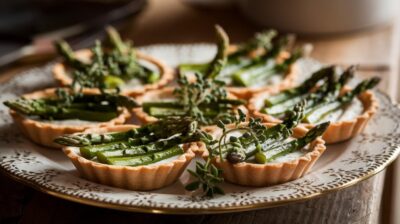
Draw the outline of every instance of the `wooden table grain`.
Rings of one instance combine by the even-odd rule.
[[[392,164],[390,169],[347,189],[304,202],[268,209],[238,213],[214,215],[194,215],[186,216],[131,213],[93,207],[63,200],[38,192],[12,180],[0,173],[0,223],[79,223],[83,222],[94,223],[190,223],[194,224],[207,223],[369,223],[396,223],[396,215],[392,211],[399,202],[393,200],[395,190],[392,186],[397,180],[393,177],[396,170]],[[213,25],[217,23],[223,26],[230,35],[232,42],[239,42],[249,37],[260,28],[250,23],[234,8],[224,9],[217,9],[195,8],[184,4],[178,0],[168,0],[162,1],[150,0],[146,9],[136,18],[125,22],[123,29],[123,36],[134,40],[135,45],[139,46],[160,43],[181,43],[214,42]],[[397,97],[399,52],[400,38],[397,20],[378,27],[353,33],[343,34],[333,36],[307,37],[299,36],[299,43],[311,43],[315,46],[312,56],[325,63],[333,63],[342,65],[359,64],[363,71],[359,75],[367,76],[380,75],[384,80],[378,88],[390,94],[393,98]],[[34,65],[24,63],[13,67],[4,72],[0,77],[0,82],[4,82],[13,75]]]

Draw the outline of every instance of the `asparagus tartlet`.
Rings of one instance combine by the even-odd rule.
[[[99,183],[132,190],[152,190],[164,187],[173,183],[177,180],[195,155],[196,146],[187,143],[198,141],[200,138],[200,134],[197,129],[197,122],[186,119],[167,119],[155,123],[140,127],[131,125],[124,125],[109,127],[90,129],[81,134],[68,135],[57,138],[56,142],[68,146],[63,148],[63,150],[83,177],[89,180]]]
[[[211,134],[207,141],[203,141],[207,149],[205,157],[208,157],[206,164],[201,167],[196,167],[196,169],[203,168],[201,169],[210,170],[211,174],[215,179],[221,178],[232,183],[248,186],[266,186],[290,181],[301,177],[308,172],[325,150],[324,141],[320,138],[330,123],[328,122],[320,124],[309,130],[303,127],[295,127],[301,120],[304,104],[299,104],[281,124],[270,124],[261,123],[261,119],[256,119],[250,118],[249,122],[243,123],[244,119],[244,115],[233,124],[229,124],[221,123]],[[213,189],[216,185],[208,185],[208,189]],[[202,175],[196,175],[194,171],[191,171],[196,178]],[[189,184],[189,189],[196,189]]]
[[[137,97],[137,102],[141,104],[143,107],[133,109],[134,115],[144,124],[154,122],[161,118],[170,117],[184,117],[188,116],[198,121],[201,126],[203,127],[215,125],[218,120],[233,116],[238,108],[246,111],[248,110],[244,107],[245,101],[239,99],[225,90],[223,83],[210,79],[205,79],[201,74],[196,74],[196,80],[190,81],[185,77],[181,77],[178,81],[178,86],[175,88],[167,88],[151,91],[141,96]]]
[[[306,101],[305,113],[301,124],[307,128],[311,128],[316,124],[330,120],[331,124],[323,136],[323,138],[327,143],[334,143],[346,140],[362,132],[370,118],[375,114],[378,104],[371,89],[379,83],[380,79],[376,77],[362,81],[353,88],[345,85],[354,75],[355,71],[355,67],[351,66],[341,74],[339,78],[336,78],[336,69],[333,65],[321,69],[312,74],[312,76],[296,87],[282,91],[258,93],[249,102],[248,108],[255,117],[259,117],[268,122],[280,122],[285,118],[287,111],[290,111],[296,103],[302,100]]]
[[[110,126],[117,124],[123,124],[132,115],[129,111],[132,107],[138,106],[135,101],[125,96],[110,94],[96,94],[92,91],[88,93],[71,94],[70,89],[60,89],[50,88],[23,95],[21,98],[4,102],[4,104],[10,108],[10,113],[14,121],[20,128],[26,136],[36,143],[50,147],[60,148],[60,145],[54,143],[53,139],[61,135],[84,131],[85,129],[97,127]]]
[[[189,75],[194,72],[199,72],[210,78],[217,79],[225,82],[229,91],[241,98],[247,99],[253,94],[259,92],[268,90],[272,88],[284,89],[292,86],[296,75],[296,70],[295,63],[301,56],[300,50],[291,53],[286,50],[288,39],[287,37],[279,38],[276,37],[276,31],[271,30],[256,34],[254,38],[245,43],[235,46],[229,46],[229,39],[225,32],[219,27],[217,27],[217,52],[214,58],[211,62],[202,64],[181,64],[178,69],[180,75]],[[214,69],[215,64],[219,64],[220,68]]]
[[[56,64],[53,68],[53,76],[63,86],[75,85],[85,88],[92,88],[113,89],[119,87],[121,94],[133,96],[139,95],[149,90],[157,89],[164,86],[173,79],[173,71],[160,60],[135,50],[130,42],[123,42],[114,28],[110,27],[107,30],[110,47],[102,47],[101,42],[97,41],[93,49],[86,49],[73,52],[70,47],[66,42],[62,41],[56,45],[60,55],[64,57],[64,62]]]

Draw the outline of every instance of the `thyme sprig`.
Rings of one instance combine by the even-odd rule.
[[[218,139],[214,139],[211,135],[203,131],[202,134],[201,141],[204,143],[209,155],[204,163],[197,162],[195,171],[188,169],[188,171],[196,180],[186,185],[185,189],[189,191],[193,191],[199,189],[203,191],[205,196],[212,197],[216,194],[224,194],[224,191],[217,185],[224,181],[222,174],[222,170],[217,168],[211,161],[215,158],[216,154],[215,153],[216,149],[221,149],[227,135],[229,133],[233,130],[240,130],[244,129],[251,132],[252,136],[256,138],[256,134],[253,133],[253,130],[257,132],[259,128],[263,127],[258,119],[251,119],[251,125],[248,126],[252,128],[246,128],[240,124],[246,120],[246,114],[239,109],[238,111],[238,115],[236,116],[227,117],[223,119],[218,121],[217,125],[221,128],[223,132],[222,136]],[[236,126],[234,129],[228,129],[226,126],[229,124]],[[221,150],[219,150],[221,162],[223,159]],[[232,143],[238,143],[236,142],[229,142]]]
[[[217,120],[222,119],[229,118],[233,116],[232,107],[232,103],[243,104],[242,100],[237,100],[233,102],[225,103],[221,104],[222,101],[226,101],[228,97],[227,92],[224,87],[225,83],[221,81],[209,79],[206,78],[199,73],[195,73],[195,81],[189,81],[186,76],[182,76],[178,81],[179,87],[175,89],[174,93],[177,98],[183,105],[186,112],[185,116],[189,116],[198,121],[202,124],[209,124],[213,123]],[[203,105],[207,105],[214,108],[218,112],[217,116],[213,117],[205,116],[205,109],[200,107]]]
[[[224,181],[222,174],[223,170],[219,169],[213,164],[211,162],[214,157],[212,153],[213,147],[218,141],[214,139],[211,135],[201,130],[201,140],[204,144],[209,153],[208,157],[204,163],[196,162],[196,169],[194,170],[189,169],[187,170],[196,180],[186,185],[185,189],[189,191],[193,191],[199,189],[201,189],[205,196],[212,197],[216,194],[224,194],[224,191],[217,185]]]

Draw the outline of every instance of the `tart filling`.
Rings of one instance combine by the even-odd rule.
[[[107,126],[118,124],[123,124],[131,115],[126,107],[121,107],[109,100],[100,100],[97,105],[95,101],[88,103],[84,103],[85,96],[91,100],[95,98],[101,99],[101,95],[90,93],[81,95],[71,102],[67,103],[58,96],[59,89],[50,88],[24,95],[22,98],[5,102],[5,104],[11,108],[10,113],[14,121],[22,130],[25,135],[33,141],[44,146],[59,148],[61,146],[52,141],[57,137],[64,134],[69,134],[77,132],[81,132],[88,128]],[[69,91],[61,88],[61,92],[67,93]],[[110,104],[101,104],[103,103],[112,103]]]
[[[131,46],[129,42],[123,42],[120,38],[118,33],[112,28],[107,28],[108,38],[111,43],[111,48],[105,48],[104,53],[100,42],[96,42],[96,46],[90,50],[82,50],[75,52],[72,51],[66,42],[59,43],[58,48],[61,55],[65,57],[65,62],[56,64],[53,69],[54,78],[64,86],[71,85],[75,85],[86,88],[94,88],[113,89],[118,87],[123,94],[130,95],[138,95],[148,90],[160,88],[173,79],[173,74],[172,70],[159,60],[152,57],[136,51]]]
[[[189,75],[194,72],[200,72],[211,78],[217,79],[225,82],[229,90],[234,94],[241,98],[247,98],[254,93],[267,90],[273,87],[281,89],[289,87],[293,84],[296,71],[294,64],[301,55],[299,51],[292,53],[287,52],[285,49],[288,42],[286,38],[276,39],[276,31],[272,30],[257,34],[253,39],[236,47],[231,47],[228,53],[228,48],[229,40],[225,33],[219,33],[217,28],[218,48],[215,58],[211,62],[203,64],[180,64],[179,71],[181,75]],[[220,69],[222,70],[217,74],[210,68],[216,63],[224,62],[224,66]]]
[[[337,80],[334,79],[335,71],[334,67],[326,67],[316,72],[299,86],[283,91],[266,92],[257,94],[249,101],[249,109],[255,117],[259,117],[268,122],[280,122],[292,108],[297,103],[304,101],[305,105],[305,113],[302,122],[305,127],[310,128],[319,123],[327,121],[331,122],[330,126],[323,136],[324,140],[328,143],[333,143],[346,140],[356,135],[362,131],[370,118],[374,115],[378,107],[377,102],[372,92],[368,90],[376,86],[379,81],[378,77],[363,81],[353,88],[345,86],[346,82],[352,78],[355,71],[353,66],[343,72]]]
[[[70,145],[63,149],[65,153],[71,160],[82,176],[90,180],[104,184],[134,190],[152,190],[164,187],[176,181],[195,155],[190,144],[187,143],[198,141],[201,137],[197,131],[197,123],[189,120],[165,120],[145,126],[140,127],[129,125],[123,125],[111,127],[88,129],[84,133],[59,137],[56,141],[64,145]]]

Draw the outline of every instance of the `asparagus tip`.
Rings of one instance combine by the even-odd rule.
[[[215,30],[218,42],[219,48],[222,48],[220,49],[224,51],[222,52],[221,53],[225,56],[226,56],[228,52],[229,42],[229,38],[226,32],[219,24],[215,25]]]
[[[307,136],[313,136],[315,139],[317,136],[321,136],[326,130],[329,126],[330,124],[329,120],[328,122],[325,122],[317,125],[313,128],[307,133]]]
[[[379,77],[374,77],[370,79],[368,83],[367,88],[370,89],[376,86],[381,80],[381,78]]]

